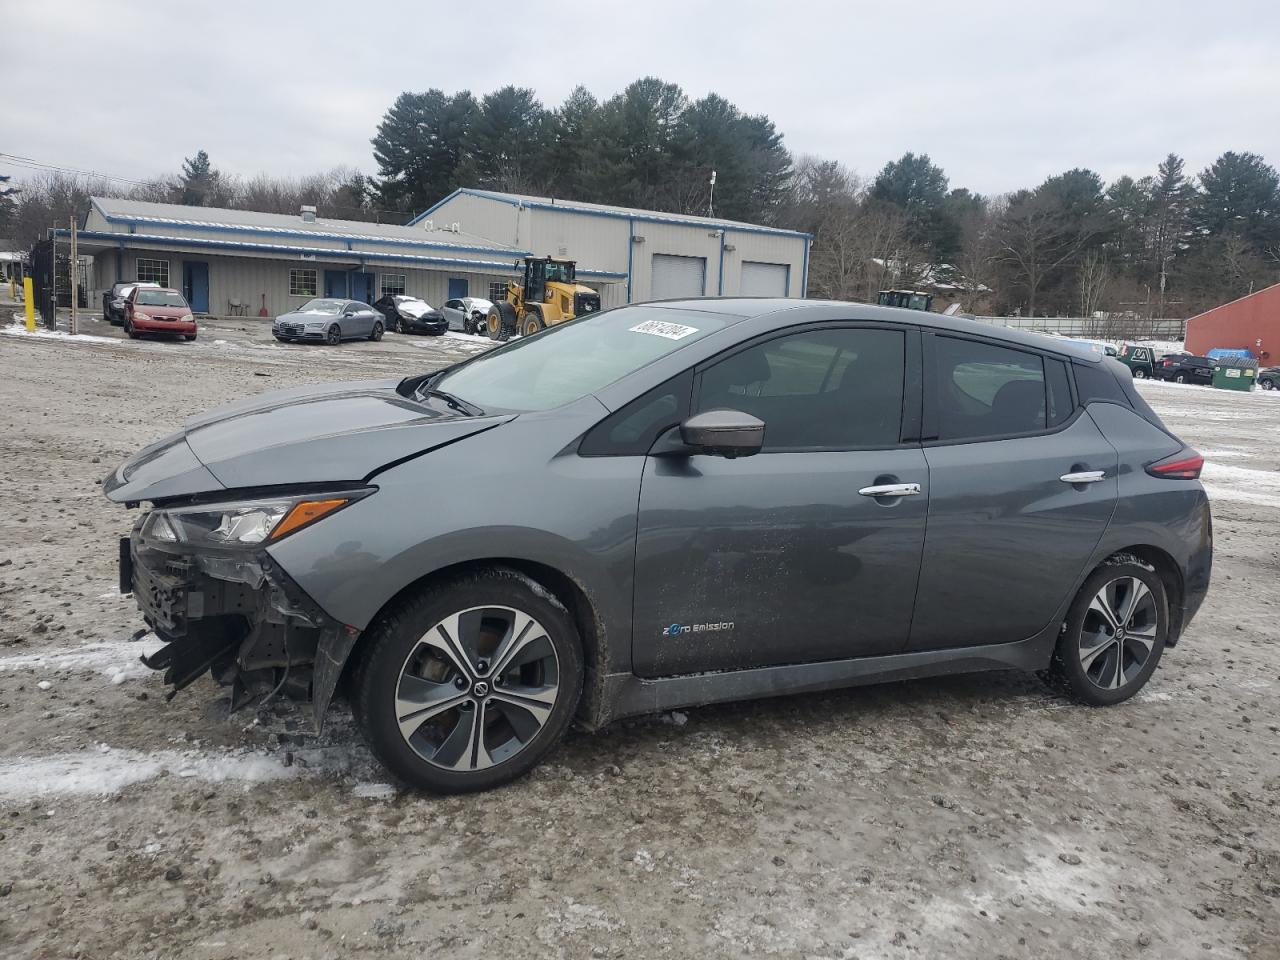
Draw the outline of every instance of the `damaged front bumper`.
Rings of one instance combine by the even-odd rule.
[[[320,729],[344,664],[360,632],[327,616],[265,551],[222,550],[149,540],[144,535],[145,515],[120,545],[120,591],[133,594],[148,625],[166,645],[142,661],[147,667],[164,671],[164,681],[172,686],[169,698],[208,671],[218,683],[231,688],[231,711],[273,694],[311,702],[315,728]]]

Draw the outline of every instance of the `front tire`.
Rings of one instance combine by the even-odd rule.
[[[1134,557],[1108,563],[1095,570],[1085,582],[1069,610],[1050,665],[1049,676],[1073,698],[1085,704],[1100,706],[1117,704],[1130,698],[1144,686],[1159,662],[1168,637],[1168,605],[1164,585],[1154,570]]]
[[[492,568],[418,592],[401,601],[372,628],[354,678],[354,715],[375,756],[394,774],[411,785],[442,793],[459,793],[489,789],[525,774],[560,741],[576,710],[583,682],[582,646],[568,611],[524,576],[507,568]]]
[[[510,302],[500,301],[491,308],[486,318],[486,332],[491,340],[503,342],[507,341],[516,329],[517,319],[515,308]]]
[[[338,324],[332,324],[328,330],[326,336],[326,342],[330,345],[338,345],[341,341],[341,330]]]
[[[134,340],[139,339],[140,334],[135,329],[131,321],[126,318],[123,324],[123,330],[127,337]]]

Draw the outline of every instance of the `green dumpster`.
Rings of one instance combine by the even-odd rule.
[[[1214,362],[1212,386],[1216,388],[1245,391],[1251,391],[1257,379],[1257,361],[1250,357],[1218,357]]]

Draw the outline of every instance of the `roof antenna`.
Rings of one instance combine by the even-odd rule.
[[[716,183],[717,175],[716,171],[713,169],[711,173],[710,182],[710,192],[708,206],[708,217],[713,217],[714,215],[713,209],[714,189]]]

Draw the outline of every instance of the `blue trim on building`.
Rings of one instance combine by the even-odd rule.
[[[135,232],[137,227],[152,224],[184,228],[196,231],[245,233],[262,236],[308,237],[345,242],[350,250],[355,243],[434,249],[495,255],[528,256],[530,252],[496,247],[468,246],[431,241],[378,237],[287,228],[213,223],[173,218],[109,213],[95,199],[92,204],[107,222],[129,225],[131,232]]]
[[[625,219],[674,225],[718,229],[735,232],[811,239],[812,235],[804,232],[710,220],[691,220],[676,214],[671,215],[635,213],[610,210],[598,210],[574,206],[572,201],[560,204],[518,198],[503,194],[469,188],[460,188],[409,222],[410,226],[415,225],[446,203],[460,195],[471,196],[515,206],[612,219]]]
[[[367,261],[453,266],[460,269],[469,268],[471,272],[519,273],[519,268],[510,261],[490,261],[405,254],[387,253],[256,243],[245,241],[227,241],[204,238],[163,236],[143,234],[122,234],[113,232],[79,231],[79,237],[88,240],[114,240],[122,243],[126,239],[143,244],[152,244],[171,247],[190,247],[198,249],[229,250],[306,255],[311,261],[344,263],[354,258],[359,265]],[[623,273],[579,269],[579,275],[601,279],[622,280],[627,277]],[[69,237],[69,230],[60,227],[54,234],[60,237]]]
[[[725,230],[719,231],[719,254],[718,283],[717,296],[723,296],[724,261],[725,249]]]
[[[629,219],[627,270],[626,277],[627,291],[626,289],[627,297],[626,301],[629,305],[632,301],[633,275],[635,224],[634,218]]]

